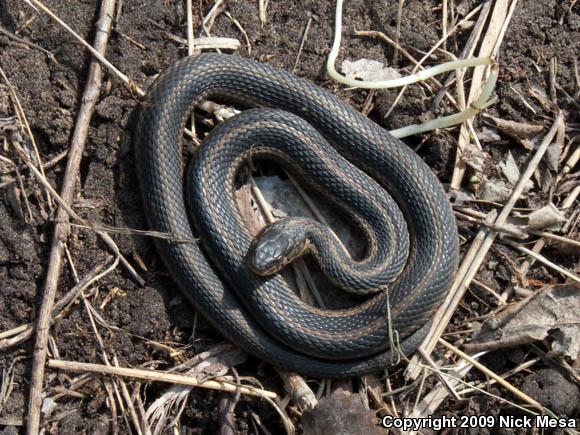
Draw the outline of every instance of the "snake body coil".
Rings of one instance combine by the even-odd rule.
[[[199,311],[228,339],[256,356],[276,366],[315,376],[346,377],[381,369],[391,361],[386,316],[388,307],[391,326],[399,334],[401,351],[408,354],[419,345],[429,327],[429,319],[445,295],[457,265],[458,251],[457,234],[453,215],[441,185],[421,159],[403,143],[328,92],[286,72],[241,57],[207,54],[179,61],[155,81],[145,100],[135,136],[137,170],[150,229],[170,234],[178,239],[195,239],[187,214],[187,202],[203,245],[155,239],[155,245],[177,285]],[[252,241],[234,205],[233,182],[240,165],[250,157],[264,153],[315,184],[319,181],[333,200],[361,217],[360,224],[365,228],[364,219],[372,219],[365,230],[371,240],[382,237],[390,246],[376,246],[369,258],[387,267],[378,272],[375,263],[354,267],[344,281],[355,289],[377,282],[393,282],[354,308],[341,310],[320,310],[302,303],[279,276],[259,277],[248,269],[244,259]],[[216,128],[202,146],[185,188],[181,150],[182,129],[193,107],[203,99],[240,103],[244,106],[271,108],[249,110]],[[337,173],[325,180],[325,166]],[[389,193],[374,192],[381,187]],[[412,243],[406,256],[408,238]],[[365,179],[361,170],[373,179]]]

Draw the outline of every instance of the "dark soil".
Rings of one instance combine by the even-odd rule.
[[[120,366],[135,366],[158,360],[157,368],[170,368],[178,363],[167,351],[151,345],[150,341],[168,343],[179,349],[190,343],[183,356],[188,357],[222,340],[200,317],[191,342],[194,314],[161,266],[149,239],[115,234],[114,238],[125,256],[148,282],[141,288],[121,267],[100,282],[92,304],[98,308],[105,299],[110,300],[99,312],[107,323],[121,329],[117,331],[100,328],[108,354],[117,356]],[[51,52],[59,63],[52,62],[46,54],[0,35],[0,64],[18,93],[44,161],[49,161],[68,148],[87,75],[89,55],[73,38],[42,13],[17,0],[0,0],[0,26]],[[549,62],[557,58],[558,101],[570,123],[578,110],[571,98],[575,93],[574,63],[580,39],[579,9],[568,11],[569,2],[554,0],[520,0],[502,46],[500,79],[496,91],[499,101],[488,112],[504,119],[548,125],[553,115],[531,98],[532,110],[524,105],[514,89],[525,95],[533,82],[548,93]],[[144,229],[145,225],[133,163],[131,133],[136,97],[116,79],[108,77],[93,118],[81,168],[74,209],[85,218],[111,226]],[[53,228],[43,191],[21,164],[25,193],[31,208],[31,219],[22,204],[22,194],[13,182],[0,191],[0,332],[33,321],[41,298]],[[237,54],[292,71],[308,16],[314,17],[295,73],[328,89],[361,110],[369,91],[346,89],[326,77],[324,66],[332,39],[334,6],[333,0],[269,2],[266,26],[260,27],[256,0],[229,0],[227,9],[246,29],[252,46],[251,56],[243,45]],[[187,26],[183,0],[153,0],[146,2],[126,1],[108,48],[107,58],[145,90],[157,74],[188,53],[186,47],[164,37],[166,31],[183,37]],[[392,62],[394,49],[377,40],[352,36],[354,30],[377,30],[394,36],[397,14],[396,1],[348,0],[345,5],[343,46],[339,60],[365,58]],[[78,390],[85,396],[59,399],[59,407],[45,422],[48,433],[105,433],[111,428],[103,383],[95,379]],[[401,30],[402,45],[419,59],[441,36],[440,1],[412,0],[405,2]],[[52,333],[60,359],[101,363],[97,344],[84,308],[80,304],[56,324]],[[20,432],[27,402],[33,344],[32,340],[0,355],[0,366],[6,369],[14,363],[14,389],[5,404],[0,401],[0,425],[11,421]],[[389,130],[419,122],[430,109],[432,98],[422,86],[412,85],[389,118],[383,119],[399,90],[377,92],[369,116]],[[444,184],[450,181],[456,146],[456,128],[407,139],[412,147],[424,141],[419,152]],[[185,433],[216,433],[218,393],[199,389],[192,392],[181,422]],[[45,0],[46,5],[88,41],[92,41],[99,2],[88,0]],[[89,231],[74,229],[67,243],[77,272],[81,278],[105,258],[108,249]],[[283,429],[276,413],[264,403],[243,397],[235,412],[238,432],[254,433],[250,410],[258,414],[266,427],[276,434]],[[464,329],[464,320],[487,314],[494,301],[485,294],[468,295],[449,328]],[[503,255],[492,252],[497,261],[481,272],[489,285],[499,290],[513,282],[513,271]],[[483,143],[495,163],[511,148],[519,164],[530,154],[506,135],[498,142]],[[239,371],[258,377],[266,386],[282,392],[277,373],[251,358]],[[212,29],[213,35],[244,39],[231,21],[222,13]],[[66,261],[60,282],[59,297],[75,284],[72,269]],[[214,2],[194,2],[194,29],[201,29],[201,20]],[[53,186],[60,186],[67,158],[46,171]],[[47,392],[70,382],[66,375],[47,371]],[[13,114],[5,86],[0,85],[0,118]],[[449,42],[447,49],[456,54],[462,49],[469,32],[465,30]],[[541,266],[534,266],[530,275],[544,281],[557,280]],[[146,401],[150,404],[166,387],[155,383],[147,388]],[[472,228],[461,228],[467,247],[474,233]],[[443,105],[434,114],[452,113],[453,108]],[[18,161],[10,149],[4,148],[1,154]],[[409,63],[399,56],[399,67],[409,69]],[[122,419],[117,422],[123,433],[129,430]],[[507,368],[518,364],[499,358]],[[469,11],[477,2],[464,1]],[[15,433],[13,427],[7,426],[3,433]]]

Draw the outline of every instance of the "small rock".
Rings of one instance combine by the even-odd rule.
[[[329,397],[325,397],[320,400],[318,406],[312,410],[307,411],[303,414],[302,421],[303,431],[304,435],[324,435],[333,434],[340,435],[369,434],[371,435],[383,433],[375,423],[377,418],[374,413],[364,408],[359,394],[349,394],[342,391],[336,391]]]
[[[353,62],[346,60],[342,63],[342,70],[346,77],[353,79],[358,79],[366,81],[384,81],[396,79],[400,77],[398,71],[392,68],[383,66],[383,63],[377,61],[364,59],[360,59]]]

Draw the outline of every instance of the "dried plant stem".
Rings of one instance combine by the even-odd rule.
[[[520,372],[526,370],[541,360],[540,358],[533,358],[506,372],[501,374],[501,378],[506,379],[511,376]],[[474,382],[470,385],[465,385],[459,390],[459,394],[464,396],[465,395],[476,390],[478,388],[483,388],[487,387],[496,383],[495,379],[490,379],[485,382]]]
[[[442,39],[447,39],[448,16],[448,4],[447,0],[443,0],[442,9]],[[446,49],[446,40],[443,44],[443,49]]]
[[[440,381],[447,390],[449,394],[450,394],[457,400],[462,400],[458,394],[453,386],[448,382],[446,378],[439,374],[441,371],[435,362],[430,356],[430,355],[426,353],[419,347],[418,351],[426,362],[434,371],[434,372],[438,377]]]
[[[104,226],[94,225],[77,214],[57,192],[48,181],[32,163],[21,146],[13,140],[12,136],[9,134],[9,139],[11,144],[40,184],[48,191],[51,196],[70,217],[82,223],[80,226],[93,229],[103,240],[112,251],[117,252],[118,248],[113,240],[105,231],[112,230]],[[140,285],[144,285],[145,281],[121,254],[120,260],[125,268]],[[140,233],[163,238],[172,238],[163,233],[153,232],[142,232]],[[133,232],[139,232],[136,230],[122,230],[125,234]],[[120,229],[111,229],[119,233]],[[184,240],[188,242],[196,242],[193,240]]]
[[[471,33],[460,54],[459,58],[467,58],[472,57],[483,29],[488,17],[490,9],[492,5],[492,1],[488,0],[481,5],[479,15]],[[431,106],[431,111],[435,110],[449,87],[457,75],[455,71],[448,74],[443,86],[439,91],[433,100]],[[459,93],[463,93],[463,87],[462,84],[458,86]],[[470,12],[461,22],[465,21],[471,14]],[[474,11],[479,10],[476,7]]]
[[[8,79],[4,71],[0,65],[0,74],[7,87],[13,102],[18,120],[23,127],[31,142],[36,162],[32,164],[38,165],[38,171],[42,174],[43,178],[45,176],[44,167],[36,141],[29,124],[27,117],[21,104],[16,91]],[[24,191],[24,189],[17,165],[13,165],[17,176],[17,178],[20,184],[20,188]],[[48,192],[46,192],[47,201],[49,209],[52,211],[53,203]],[[28,201],[25,196],[26,204],[30,217],[31,213]]]
[[[543,256],[512,241],[508,239],[504,239],[504,242],[523,253],[524,253],[532,257],[538,261],[558,272],[567,277],[580,284],[580,277],[566,269],[559,266],[549,260]]]
[[[187,28],[187,38],[188,56],[192,56],[195,52],[195,47],[193,25],[193,21],[192,0],[186,0],[186,4]],[[195,121],[195,117],[192,113],[190,125],[190,128],[193,134],[196,135]]]
[[[27,435],[38,435],[40,423],[40,411],[49,331],[52,311],[62,265],[63,250],[69,230],[68,224],[69,215],[61,206],[57,213],[55,230],[51,247],[50,258],[44,290],[37,320],[37,335],[34,351],[27,420]],[[61,196],[66,203],[72,202],[74,192],[88,130],[89,123],[99,95],[103,74],[101,65],[92,59],[89,69],[87,83],[72,139],[62,188]],[[104,59],[114,13],[115,0],[102,0],[95,39],[95,50]],[[45,6],[35,0],[30,0],[40,8]]]
[[[494,7],[487,31],[483,39],[479,52],[480,57],[492,56],[496,55],[499,48],[504,30],[509,22],[511,15],[508,14],[508,0],[497,0]],[[461,154],[466,150],[470,139],[470,134],[468,126],[464,124],[461,128],[458,143],[458,147],[454,169],[451,182],[451,188],[457,190],[459,188],[467,167],[465,163],[461,158]],[[487,67],[478,67],[474,69],[469,95],[466,104],[470,104],[478,98],[481,93],[481,86],[485,79],[484,76],[488,71]]]
[[[48,367],[56,369],[68,370],[76,372],[95,373],[132,378],[147,381],[161,382],[184,385],[236,393],[235,392],[239,390],[241,394],[272,399],[277,399],[278,395],[274,392],[260,389],[250,386],[241,386],[223,381],[211,380],[201,382],[195,377],[159,371],[144,369],[127,368],[80,362],[50,359],[48,362]]]
[[[312,16],[309,14],[306,26],[305,27],[301,41],[292,71],[294,74],[296,70],[300,59],[301,54],[303,50],[307,37],[310,27],[312,20]]]
[[[442,339],[438,339],[438,342],[461,358],[465,360],[482,372],[494,380],[512,393],[523,400],[530,405],[542,412],[544,411],[544,407],[538,402],[527,395],[518,389],[494,372],[490,370],[485,366],[477,361],[454,346]]]
[[[246,31],[239,21],[234,17],[227,11],[225,11],[224,14],[227,18],[231,20],[232,22],[238,29],[244,38],[246,45],[248,53],[251,57],[252,51],[252,47],[251,42]]]
[[[268,0],[258,0],[259,13],[259,17],[261,24],[262,28],[266,22],[266,11],[268,4]]]

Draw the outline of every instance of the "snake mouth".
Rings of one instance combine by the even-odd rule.
[[[273,275],[281,271],[285,267],[290,263],[287,261],[282,261],[275,259],[268,259],[264,258],[258,254],[254,251],[250,250],[247,256],[246,263],[251,271],[258,276],[265,277]]]

